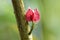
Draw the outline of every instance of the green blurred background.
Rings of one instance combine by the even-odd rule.
[[[32,35],[33,33],[33,36],[34,40],[60,40],[60,0],[24,0],[25,9],[27,10],[28,6],[29,7],[33,8],[31,9],[38,8],[38,10],[39,10],[41,15],[41,19],[39,23],[35,25],[36,27],[34,29]],[[11,0],[0,0],[0,40],[20,40],[19,33],[17,27],[16,19],[15,18],[12,4]]]

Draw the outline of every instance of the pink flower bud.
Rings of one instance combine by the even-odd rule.
[[[26,20],[27,21],[31,21],[35,22],[39,21],[40,17],[38,10],[36,9],[33,10],[29,8],[27,11],[25,16]]]
[[[35,21],[33,22],[39,21],[40,17],[39,13],[37,9],[34,9],[33,21]]]

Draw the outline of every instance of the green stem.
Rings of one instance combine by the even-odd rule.
[[[30,32],[28,34],[29,36],[32,32],[34,27],[34,23],[32,21],[32,26]]]

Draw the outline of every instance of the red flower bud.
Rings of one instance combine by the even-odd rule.
[[[39,21],[40,17],[38,10],[36,9],[33,10],[29,8],[27,11],[25,16],[26,20],[27,21],[31,21],[35,22]]]

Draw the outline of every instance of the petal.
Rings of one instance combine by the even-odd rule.
[[[39,13],[37,9],[34,9],[34,14],[33,21],[36,21],[34,22],[39,21],[40,17]]]
[[[31,18],[33,14],[32,8],[31,10],[30,7],[27,11],[25,16],[27,21],[32,21],[32,18]]]

